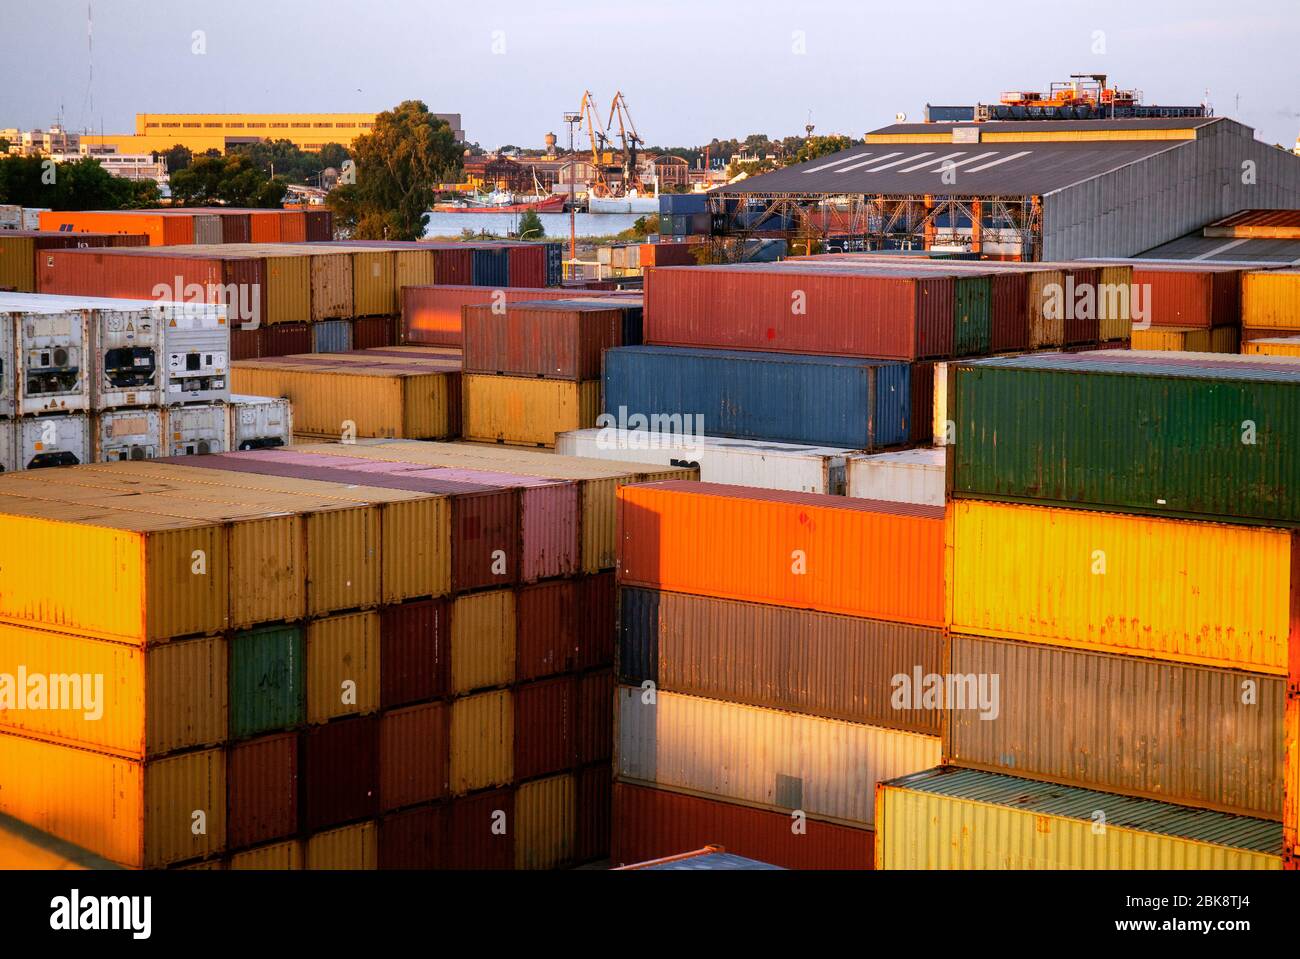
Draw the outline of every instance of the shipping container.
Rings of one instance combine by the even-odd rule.
[[[575,738],[577,762],[583,765],[603,761],[607,763],[613,755],[614,701],[615,683],[613,669],[606,668],[583,674],[576,678]]]
[[[991,337],[992,282],[989,275],[962,275],[954,278],[953,289],[954,313],[954,354],[960,356],[985,355],[991,350]]]
[[[305,238],[307,242],[333,241],[334,237],[332,211],[328,209],[304,209],[305,223]]]
[[[486,246],[475,246],[472,251],[472,284],[481,287],[504,288],[509,286],[509,253],[504,247]]]
[[[459,796],[483,789],[508,785],[513,781],[513,743],[514,721],[513,699],[508,690],[481,693],[453,700],[451,711],[451,732],[450,778],[452,795]]]
[[[522,587],[515,594],[517,624],[515,677],[521,682],[572,671],[577,660],[579,643],[579,610],[584,621],[598,618],[602,611],[580,603],[578,580],[558,580]],[[614,624],[611,616],[607,625],[611,630]]]
[[[94,462],[112,462],[122,460],[137,460],[153,459],[165,454],[164,441],[163,412],[155,409],[132,409],[128,410],[107,410],[94,414]]]
[[[515,679],[516,617],[515,593],[509,589],[500,589],[455,597],[450,609],[451,621],[451,692],[459,694],[512,683]]]
[[[1296,677],[1300,675],[1300,668],[1293,662],[1291,683],[1284,708],[1283,765],[1284,774],[1283,795],[1283,830],[1284,852],[1289,858],[1285,868],[1300,869],[1300,689],[1296,688]],[[1293,659],[1300,654],[1293,648]]]
[[[572,774],[563,774],[521,785],[515,795],[515,826],[517,833],[515,844],[515,868],[528,870],[555,869],[572,863],[575,857],[576,841],[576,798],[575,779]]]
[[[230,746],[227,752],[228,824],[228,844],[230,849],[241,849],[296,834],[298,825],[298,736],[294,733],[282,733],[250,740]],[[293,855],[288,849],[273,855]]]
[[[951,505],[951,628],[959,632],[1281,675],[1286,675],[1288,642],[1295,643],[1299,545],[1296,531],[959,499]]]
[[[378,868],[378,831],[374,821],[357,824],[317,833],[305,841],[306,868],[310,870],[373,870]]]
[[[386,712],[380,720],[379,771],[381,809],[386,812],[444,798],[449,795],[450,725],[451,707],[445,703],[429,703]]]
[[[304,721],[306,702],[303,631],[299,626],[261,626],[245,632],[232,634],[230,638],[230,736],[237,739],[276,730],[293,728]]]
[[[141,234],[79,233],[75,234],[24,229],[18,230],[0,229],[0,289],[25,293],[37,292],[36,262],[42,251],[50,249],[124,247],[144,246],[149,238]]]
[[[1240,327],[1243,323],[1242,310],[1244,269],[1238,266],[1212,265],[1201,262],[1181,264],[1163,262],[1158,264],[1133,263],[1133,282],[1141,299],[1143,311],[1134,310],[1134,320],[1160,326],[1209,328],[1215,326]]]
[[[386,710],[406,704],[439,698],[447,694],[450,687],[449,600],[434,599],[382,606],[380,610],[380,685],[381,705]]]
[[[70,233],[85,233],[144,234],[148,239],[148,244],[152,246],[188,244],[195,242],[192,217],[146,211],[78,211],[43,211],[40,215],[40,230]]]
[[[890,502],[911,503],[942,507],[946,501],[945,490],[945,446],[936,448],[912,450],[889,453],[850,456],[846,461],[847,495],[857,498]]]
[[[401,310],[402,343],[458,346],[462,345],[462,311],[465,306],[491,305],[498,302],[508,306],[517,303],[544,300],[569,300],[581,294],[572,290],[528,287],[499,289],[469,285],[469,280],[440,280],[436,286],[413,286],[402,289]],[[439,251],[439,266],[447,261],[448,253]],[[452,251],[453,256],[461,252],[469,254],[465,251]]]
[[[619,680],[637,687],[650,680],[659,689],[746,704],[934,735],[940,732],[942,709],[922,707],[918,679],[943,671],[944,637],[940,629],[645,589],[620,589]]]
[[[237,853],[230,857],[228,868],[235,870],[300,870],[305,868],[305,853],[304,844],[298,840],[288,840]]]
[[[801,810],[811,816],[868,826],[874,822],[873,796],[876,783],[937,765],[941,750],[937,737],[659,691],[648,704],[641,688],[617,688],[617,737],[616,776],[620,782],[648,784],[771,809]]]
[[[11,353],[6,352],[6,364],[11,372],[6,378],[11,386],[5,390],[5,398],[14,405],[5,415],[22,415],[84,411],[90,409],[91,359],[90,321],[87,312],[58,299],[43,307],[40,296],[11,294],[0,296],[0,318],[12,333],[0,342]]]
[[[612,773],[610,761],[584,767],[575,773],[575,785],[576,793],[575,862],[584,863],[608,859],[611,847],[612,793]]]
[[[1293,269],[1244,272],[1241,278],[1241,325],[1253,328],[1276,330],[1300,330],[1300,270]]]
[[[877,786],[876,866],[881,869],[1148,869],[1281,869],[1281,827],[1275,822],[1031,780],[945,765]]]
[[[538,243],[512,243],[507,246],[507,274],[509,287],[543,287],[548,285],[547,272],[547,255],[544,246]],[[431,279],[425,282],[435,282]]]
[[[256,356],[243,358],[271,358],[281,356],[310,353],[312,346],[312,338],[309,324],[280,324],[251,331],[237,328],[232,330],[232,345],[235,337],[242,333],[247,333],[257,337],[257,349]]]
[[[374,716],[344,718],[324,725],[310,727],[303,735],[302,808],[303,828],[310,832],[350,821],[373,818],[379,811],[379,718]]]
[[[1281,816],[1283,784],[1282,756],[1277,748],[1283,733],[1284,681],[1278,677],[1085,652],[1056,647],[958,635],[952,636],[949,675],[970,681],[948,693],[945,762],[1273,819]],[[991,685],[992,696],[976,695],[975,678]]]
[[[613,832],[611,858],[615,864],[638,863],[715,842],[733,852],[790,869],[872,869],[874,862],[874,834],[869,830],[804,818],[805,831],[796,834],[789,814],[660,789],[615,782],[613,789]]]
[[[225,452],[227,441],[226,409],[225,405],[206,405],[169,407],[166,411],[164,427],[165,431],[165,456],[201,455]]]
[[[336,353],[349,351],[353,349],[352,338],[352,320],[330,320],[317,322],[312,325],[312,333],[313,337],[312,352],[317,353]]]
[[[624,312],[606,304],[559,300],[551,302],[526,302],[500,307],[496,305],[465,306],[462,313],[464,351],[463,366],[464,372],[520,376],[533,376],[572,381],[595,380],[601,377],[603,351],[609,348],[639,343],[639,337],[629,338],[625,329]]]
[[[954,365],[949,401],[957,438],[951,459],[951,488],[954,496],[1027,500],[1171,515],[1288,522],[1300,521],[1300,450],[1284,439],[1300,435],[1300,368],[1204,355],[1097,353],[990,359]],[[1079,423],[1078,410],[1087,410],[1088,426]]]
[[[1237,353],[1239,349],[1240,332],[1237,328],[1223,326],[1207,328],[1153,326],[1148,328],[1133,330],[1131,336],[1132,349],[1147,351],[1176,351],[1200,353]]]
[[[18,439],[14,421],[0,420],[0,473],[13,472],[19,469],[19,462],[17,445]]]
[[[364,317],[355,319],[352,323],[352,349],[370,349],[392,347],[398,343],[398,321],[392,317]]]
[[[515,809],[515,790],[500,790],[454,800],[449,809],[445,842],[445,867],[451,869],[513,869],[515,865],[516,826],[514,817]]]
[[[284,398],[233,394],[227,407],[228,425],[228,448],[233,451],[242,451],[285,447],[293,444],[293,413],[291,403]]]
[[[513,766],[515,781],[523,781],[569,769],[577,763],[576,741],[576,685],[573,676],[563,676],[517,686],[513,692],[514,711]]]
[[[557,435],[556,452],[562,455],[589,457],[623,462],[656,463],[666,466],[688,465],[699,468],[701,481],[764,488],[828,494],[843,494],[845,490],[845,464],[850,451],[840,448],[807,446],[715,437],[668,431],[630,430],[611,427],[567,432]]]
[[[116,863],[133,868],[157,868],[191,859],[208,858],[226,847],[226,761],[222,749],[211,749],[145,761],[131,760],[0,732],[0,812]]]
[[[0,697],[0,728],[18,734],[135,759],[162,755],[179,749],[217,744],[225,739],[227,716],[226,645],[216,637],[169,643],[144,650],[127,645],[0,623],[0,676],[6,676],[7,695]]]
[[[1300,335],[1279,337],[1262,337],[1242,343],[1242,354],[1259,355],[1300,359]]]
[[[378,848],[378,869],[429,870],[443,868],[444,848],[448,816],[448,805],[420,807],[386,815],[379,823]]]
[[[379,613],[372,611],[330,617],[309,622],[305,630],[307,717],[308,723],[323,723],[339,717],[372,713],[378,711],[380,672]]]
[[[462,406],[463,414],[462,435],[469,440],[549,447],[553,447],[557,433],[594,426],[600,411],[600,381],[574,382],[506,376],[467,375],[462,376],[463,392]]]
[[[617,639],[617,619],[618,589],[613,570],[581,577],[578,581],[578,609],[585,611],[578,623],[576,668],[581,670],[613,666]]]
[[[625,487],[619,490],[619,582],[623,584],[936,626],[944,626],[944,511],[914,504],[892,504],[788,492],[770,492],[716,484],[671,482]]]

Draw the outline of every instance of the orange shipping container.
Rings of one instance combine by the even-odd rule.
[[[135,211],[122,212],[100,211],[71,212],[67,211],[45,211],[40,214],[40,229],[50,231],[143,234],[149,237],[148,243],[151,247],[189,244],[195,243],[193,216],[188,214]]]
[[[618,516],[619,580],[625,584],[933,626],[944,625],[944,513],[942,508],[684,481],[620,487]]]

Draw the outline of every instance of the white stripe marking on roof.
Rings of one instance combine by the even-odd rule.
[[[811,173],[816,172],[848,162],[851,160],[856,160],[871,156],[870,153],[860,153],[845,157],[827,163],[803,170],[802,173]]]
[[[950,169],[954,169],[960,166],[998,155],[996,150],[975,155],[962,160],[951,162],[946,162],[938,168],[933,168],[926,172],[940,173]]]
[[[976,167],[972,167],[966,170],[965,173],[978,172],[1028,155],[1033,151],[1020,151]]]
[[[908,173],[935,163],[948,160],[957,157],[965,155],[965,151],[957,151],[935,159],[922,162],[909,167],[905,167],[896,172]]]
[[[914,154],[892,162],[873,167],[865,172],[872,173],[880,171],[923,157],[932,156],[934,151],[928,151],[917,154]]]
[[[865,166],[869,163],[876,162],[896,156],[900,156],[900,150],[880,155],[873,160],[864,160],[846,167],[842,167],[834,172],[841,173],[850,171],[859,167]]]

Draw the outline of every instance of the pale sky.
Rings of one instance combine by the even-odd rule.
[[[1075,72],[1107,72],[1116,85],[1143,90],[1147,103],[1201,103],[1207,89],[1217,114],[1239,118],[1265,140],[1292,146],[1300,132],[1300,3],[1295,0],[1094,0],[1085,4],[1016,0],[949,2],[805,0],[643,0],[624,2],[485,0],[93,0],[93,83],[89,71],[86,0],[0,0],[0,127],[48,126],[61,112],[69,128],[132,133],[135,112],[377,111],[409,98],[423,99],[434,112],[460,112],[468,138],[490,148],[507,143],[538,147],[549,130],[565,138],[561,116],[590,88],[604,113],[617,88],[623,91],[641,136],[651,145],[699,145],[714,137],[801,134],[810,112],[818,133],[861,134],[904,114],[920,121],[925,104],[995,103],[1001,90],[1045,88]],[[195,54],[195,31],[202,31],[206,52]]]

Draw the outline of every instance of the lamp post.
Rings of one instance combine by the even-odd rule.
[[[575,187],[576,167],[574,149],[574,126],[581,122],[581,113],[567,112],[564,115],[564,121],[569,127],[569,164],[570,168],[569,179],[570,242],[570,261],[576,260],[576,224],[575,201]]]

